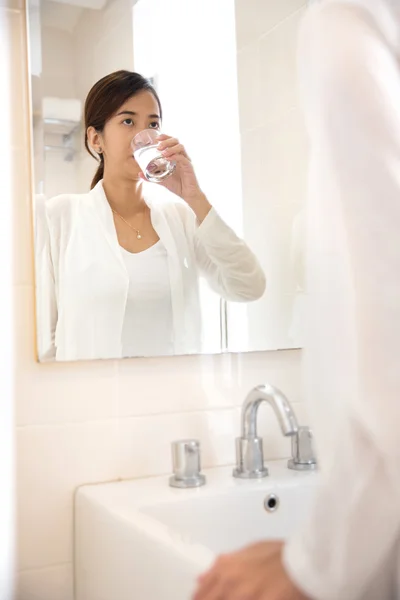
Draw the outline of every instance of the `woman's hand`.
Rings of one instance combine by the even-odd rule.
[[[212,568],[199,579],[198,588],[192,600],[310,600],[298,590],[285,571],[282,561],[283,542],[261,542],[234,553],[220,557]]]
[[[200,221],[201,222],[212,208],[206,197],[200,189],[192,164],[183,145],[175,138],[162,134],[158,138],[159,143],[158,147],[165,158],[171,162],[176,162],[176,168],[174,173],[159,184],[180,197],[191,207]],[[146,181],[144,174],[140,172],[140,177]]]

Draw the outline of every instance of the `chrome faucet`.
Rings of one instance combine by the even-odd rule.
[[[183,440],[178,440],[173,442],[171,447],[172,453],[173,468],[174,474],[170,477],[169,481],[170,487],[181,488],[188,488],[199,487],[205,484],[206,480],[205,476],[201,474],[200,447],[200,441],[193,439],[187,439]]]
[[[288,468],[293,470],[302,471],[309,471],[317,469],[317,460],[314,452],[313,441],[313,435],[311,429],[306,426],[300,426],[295,436],[292,437],[292,457],[288,462]]]
[[[269,403],[272,407],[278,419],[282,432],[284,436],[292,436],[296,434],[298,430],[298,426],[296,417],[287,399],[280,390],[268,384],[255,387],[248,395],[244,403],[242,410],[242,436],[236,439],[236,451],[237,465],[233,472],[233,476],[237,478],[250,479],[262,478],[268,476],[268,470],[264,464],[263,447],[262,438],[257,436],[257,418],[259,406],[263,402]]]

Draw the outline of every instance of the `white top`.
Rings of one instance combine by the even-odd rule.
[[[300,66],[312,152],[310,171],[308,276],[307,286],[310,313],[306,347],[306,372],[309,400],[323,480],[323,485],[309,520],[286,547],[285,558],[288,571],[305,593],[318,600],[394,600],[400,598],[400,264],[400,37],[399,2],[380,0],[328,1],[312,8],[305,19],[300,38]]]
[[[162,243],[158,242],[143,252],[137,253],[131,253],[121,247],[121,250],[129,277],[129,287],[122,332],[122,352],[124,357],[147,356],[160,356],[173,354],[173,328],[171,290],[167,253]]]
[[[122,334],[129,288],[129,276],[120,247],[111,210],[101,181],[88,194],[67,194],[53,198],[38,206],[36,213],[36,288],[39,359],[67,361],[123,357]],[[152,224],[167,252],[171,289],[174,354],[198,353],[202,351],[199,277],[204,277],[212,289],[227,300],[245,302],[258,299],[263,295],[266,285],[265,276],[256,258],[249,248],[224,222],[213,208],[200,225],[188,205],[160,187],[160,200],[145,197],[150,210]]]

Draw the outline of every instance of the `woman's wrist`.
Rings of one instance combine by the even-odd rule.
[[[204,193],[200,192],[199,195],[189,199],[185,199],[185,200],[195,214],[197,218],[200,223],[204,220],[209,213],[212,207]]]

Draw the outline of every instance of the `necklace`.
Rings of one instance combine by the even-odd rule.
[[[136,233],[136,237],[138,240],[142,239],[142,236],[139,230],[134,227],[127,221],[115,210],[111,207],[112,212],[117,216],[132,230]]]

